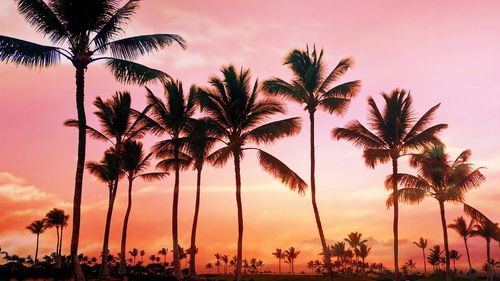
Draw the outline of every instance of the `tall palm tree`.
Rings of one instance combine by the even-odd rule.
[[[373,169],[378,164],[392,162],[392,175],[398,174],[398,159],[410,152],[423,147],[431,143],[437,143],[439,140],[436,135],[442,130],[446,128],[447,124],[440,124],[428,127],[433,118],[435,113],[439,107],[439,104],[433,107],[424,114],[420,119],[416,119],[413,107],[413,99],[408,91],[400,89],[396,89],[389,93],[381,93],[385,103],[382,113],[372,97],[368,97],[369,113],[369,125],[372,131],[369,130],[358,121],[352,121],[347,124],[345,128],[335,128],[332,132],[332,137],[337,140],[344,139],[351,142],[356,146],[363,148],[364,152],[363,155],[366,165]],[[393,233],[394,239],[394,260],[395,280],[399,280],[398,245],[398,231],[399,205],[396,199],[394,201]],[[398,186],[397,188],[396,176],[394,180],[387,188],[392,189],[394,196],[397,194]]]
[[[210,152],[215,143],[216,139],[211,136],[209,124],[203,120],[196,120],[189,123],[186,127],[186,133],[185,152],[193,166],[197,174],[195,207],[192,227],[191,238],[189,268],[190,275],[196,275],[196,264],[195,259],[197,251],[196,242],[196,238],[199,212],[200,206],[201,184],[201,174],[206,160],[210,154]],[[227,274],[227,262],[226,260],[225,270]]]
[[[414,244],[418,247],[422,249],[423,262],[424,268],[424,275],[427,275],[426,267],[426,263],[425,250],[427,248],[428,240],[422,237],[420,237],[418,242],[414,241],[413,244]]]
[[[46,219],[47,228],[55,227],[57,235],[57,244],[55,254],[55,258],[56,266],[58,269],[61,265],[61,256],[62,246],[63,230],[68,224],[69,215],[65,214],[64,210],[55,208],[46,214],[45,220]]]
[[[34,262],[36,265],[38,262],[38,258],[39,240],[39,236],[44,232],[47,227],[46,219],[41,219],[43,220],[36,220],[31,223],[25,228],[32,232],[30,233],[36,234],[36,249],[35,253]]]
[[[117,162],[119,162],[119,156],[113,148],[106,150],[102,160],[98,162],[91,161],[87,162],[86,167],[90,174],[95,176],[100,181],[107,184],[108,190],[108,204],[102,250],[102,258],[99,276],[101,278],[107,278],[109,275],[109,268],[108,264],[109,252],[108,246],[112,215],[117,190],[116,187],[116,183],[123,174],[123,171],[120,170]]]
[[[125,174],[128,181],[128,202],[123,224],[121,242],[120,268],[119,273],[122,274],[126,274],[127,269],[125,256],[126,252],[126,246],[128,223],[132,206],[132,189],[134,180],[138,178],[148,181],[153,181],[162,179],[169,174],[165,172],[144,172],[150,164],[150,160],[152,157],[152,152],[146,155],[143,148],[143,144],[134,140],[128,139],[123,144],[120,157],[121,157],[121,169]],[[166,252],[164,256],[166,258]]]
[[[153,94],[151,90],[147,89],[147,97],[150,108],[150,116],[145,118],[152,133],[161,136],[167,135],[168,139],[157,142],[152,149],[157,158],[163,159],[157,164],[157,168],[167,171],[174,171],[174,186],[172,210],[172,225],[174,276],[181,281],[183,277],[180,263],[178,237],[178,211],[179,189],[180,171],[188,168],[190,162],[186,154],[182,152],[182,143],[180,139],[184,137],[184,132],[187,126],[190,122],[195,111],[195,94],[196,88],[192,86],[187,97],[184,93],[182,82],[172,80],[164,83],[164,92],[165,102]]]
[[[346,241],[352,249],[355,254],[356,264],[356,271],[358,271],[358,265],[359,257],[357,254],[359,247],[367,242],[367,240],[363,240],[361,239],[362,235],[362,233],[354,232],[352,232],[348,234],[348,237],[344,239],[345,243]]]
[[[447,281],[451,281],[450,259],[449,254],[448,236],[445,212],[445,202],[462,203],[464,202],[465,193],[470,189],[479,187],[485,179],[479,168],[474,169],[472,165],[468,161],[471,155],[471,150],[464,150],[454,161],[450,161],[448,156],[443,146],[439,144],[435,144],[424,149],[421,153],[412,155],[410,159],[410,166],[418,169],[418,176],[401,173],[389,176],[386,183],[389,187],[396,177],[396,181],[404,187],[388,198],[387,205],[392,207],[394,199],[411,204],[418,204],[427,196],[431,197],[437,200],[439,205],[443,234],[446,265],[446,277]]]
[[[284,251],[284,256],[289,260],[291,268],[291,273],[293,276],[294,272],[294,262],[295,260],[301,252],[302,251],[297,251],[294,247],[290,247],[289,249]]]
[[[469,271],[472,271],[472,268],[470,256],[467,240],[472,236],[472,232],[474,223],[474,220],[471,220],[470,223],[467,223],[464,217],[460,215],[460,217],[454,219],[454,223],[448,225],[448,228],[454,229],[457,233],[458,234],[463,238],[467,255],[468,262],[469,266]]]
[[[135,267],[136,263],[136,257],[138,256],[139,252],[137,248],[133,248],[130,252],[129,250],[129,254],[133,257],[133,264]]]
[[[281,275],[281,261],[284,257],[284,251],[283,253],[282,249],[278,248],[271,254],[274,255],[279,261],[279,272]]]
[[[185,48],[185,42],[182,37],[174,34],[159,34],[135,36],[113,41],[119,35],[123,33],[125,24],[130,21],[138,7],[141,0],[128,0],[125,5],[119,6],[116,0],[99,0],[79,1],[53,0],[19,0],[17,4],[18,11],[36,31],[49,38],[54,46],[48,46],[6,36],[0,34],[0,60],[26,66],[30,68],[48,67],[59,63],[62,57],[68,59],[75,68],[76,88],[76,104],[78,115],[78,155],[75,180],[73,215],[73,229],[71,247],[71,254],[74,276],[78,281],[85,279],[81,271],[77,257],[80,225],[80,212],[86,144],[86,121],[84,101],[85,72],[90,64],[96,61],[102,60],[120,82],[144,84],[150,81],[158,79],[164,80],[169,76],[158,70],[133,62],[138,57],[170,45],[175,42]],[[63,49],[62,44],[68,47]]]
[[[257,150],[259,162],[263,169],[279,179],[291,189],[303,194],[307,186],[301,178],[280,160],[259,148],[246,146],[250,141],[258,144],[268,144],[273,143],[279,139],[296,134],[300,129],[300,120],[296,117],[262,124],[264,120],[269,118],[276,114],[285,114],[285,109],[282,103],[274,100],[260,97],[257,80],[252,88],[250,71],[241,69],[238,73],[233,65],[221,68],[223,79],[213,76],[209,81],[211,87],[200,89],[198,97],[202,111],[206,113],[211,123],[215,127],[214,132],[221,140],[223,147],[212,153],[208,158],[214,166],[223,166],[232,156],[234,163],[236,190],[236,196],[238,216],[238,241],[236,271],[236,280],[241,281],[243,235],[243,214],[241,196],[241,160],[246,150]]]
[[[315,47],[311,53],[309,49],[308,45],[305,50],[294,49],[287,56],[284,61],[284,65],[288,66],[292,72],[293,78],[290,83],[278,78],[271,79],[264,82],[263,89],[270,94],[275,95],[280,95],[287,99],[304,106],[304,110],[308,112],[310,124],[310,178],[311,198],[316,222],[325,258],[330,280],[333,280],[333,274],[331,266],[331,261],[324,233],[316,200],[315,153],[315,112],[319,109],[327,112],[331,114],[342,115],[347,111],[351,98],[357,95],[361,86],[361,81],[357,80],[344,83],[332,87],[332,83],[337,82],[354,63],[353,58],[343,58],[327,77],[326,64],[323,60],[323,50],[318,54]]]

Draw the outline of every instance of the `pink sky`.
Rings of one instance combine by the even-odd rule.
[[[486,183],[468,194],[467,201],[480,209],[494,221],[499,221],[498,204],[500,200],[500,99],[500,51],[499,1],[318,1],[250,1],[178,1],[150,0],[144,2],[134,20],[127,28],[127,35],[154,33],[178,33],[189,42],[186,50],[174,46],[140,60],[149,66],[158,68],[183,81],[186,88],[191,84],[205,85],[209,75],[217,74],[221,65],[230,64],[251,68],[254,77],[262,80],[275,76],[288,79],[291,73],[280,64],[288,51],[309,44],[325,49],[325,58],[331,69],[342,57],[353,56],[357,63],[345,76],[345,80],[362,79],[363,88],[346,115],[340,118],[319,112],[316,130],[318,201],[326,235],[329,241],[339,241],[352,231],[361,231],[373,249],[367,261],[382,261],[389,265],[392,260],[392,210],[386,210],[383,180],[391,170],[387,164],[371,170],[364,166],[360,150],[345,142],[335,142],[330,139],[330,130],[356,118],[366,124],[367,96],[372,95],[380,103],[378,93],[400,87],[410,89],[415,100],[416,111],[421,114],[436,103],[442,103],[435,122],[450,124],[442,137],[453,157],[465,149],[473,150],[472,162],[485,168]],[[0,203],[0,245],[10,253],[33,254],[35,238],[23,228],[55,206],[71,212],[76,151],[76,131],[61,126],[64,120],[75,117],[73,68],[65,62],[59,66],[42,70],[32,70],[12,65],[0,64]],[[276,262],[271,254],[275,248],[295,247],[302,251],[297,263],[301,269],[308,260],[317,258],[321,250],[308,192],[304,198],[290,191],[259,169],[254,155],[249,154],[243,161],[243,197],[245,224],[244,256],[262,258],[269,269],[274,269]],[[198,245],[200,249],[199,267],[212,260],[215,252],[234,255],[236,248],[236,209],[232,167],[228,166],[222,169],[207,168],[204,173]],[[152,184],[137,181],[135,188],[128,246],[146,250],[147,254],[155,254],[162,247],[171,248],[170,226],[171,194],[173,179]],[[418,268],[422,266],[419,250],[411,242],[422,236],[430,239],[430,245],[443,244],[437,202],[427,198],[420,206],[401,206],[400,238],[400,260],[416,259]],[[95,255],[100,251],[107,200],[106,186],[86,174],[84,185],[81,248],[86,254]],[[92,102],[97,95],[108,99],[116,90],[130,90],[133,94],[133,106],[140,110],[145,106],[144,89],[118,84],[102,65],[94,64],[87,70],[86,103],[89,124],[96,125]],[[308,123],[306,118],[300,135],[279,142],[268,149],[292,167],[308,181]],[[15,1],[1,1],[0,6],[0,34],[41,42],[48,42],[33,31],[16,11]],[[188,246],[194,203],[194,172],[181,175],[180,244]],[[118,252],[127,190],[120,188],[111,236],[111,252]],[[485,261],[485,241],[472,237],[470,246],[474,263],[479,264]],[[50,230],[41,237],[41,254],[49,254],[55,246],[55,231]],[[87,160],[98,160],[107,145],[89,139]],[[451,248],[466,254],[462,242],[454,232],[450,232]],[[461,206],[447,205],[448,222],[461,214]],[[289,104],[289,116],[307,117],[298,105]],[[492,244],[492,258],[500,258],[499,247]],[[150,145],[159,139],[149,136],[144,143]],[[68,251],[69,239],[65,239],[62,251]],[[158,95],[161,88],[153,86]],[[70,237],[71,225],[65,235]],[[465,266],[463,257],[458,265]]]

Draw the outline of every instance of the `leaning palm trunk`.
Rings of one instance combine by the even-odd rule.
[[[60,241],[59,226],[56,226],[57,240],[56,244],[55,259],[56,268],[60,268],[59,257],[59,247]]]
[[[37,233],[36,244],[36,249],[34,263],[37,264],[38,262],[38,257],[39,241],[39,235],[41,234]]]
[[[173,196],[172,215],[172,227],[173,249],[174,271],[174,275],[177,280],[182,280],[183,276],[182,272],[180,268],[180,263],[178,237],[178,210],[179,186],[180,168],[178,165],[175,169],[175,179]],[[177,153],[175,159],[179,159]]]
[[[240,154],[238,151],[234,151],[233,153],[235,169],[236,194],[237,207],[238,217],[238,241],[237,250],[236,271],[235,273],[236,277],[236,281],[241,281],[242,258],[243,230],[243,215],[241,195],[241,186],[240,163]]]
[[[399,272],[398,257],[398,228],[399,208],[397,194],[398,193],[397,180],[396,176],[398,173],[398,165],[397,158],[392,158],[393,180],[393,194],[394,214],[393,221],[394,251],[394,265],[395,269],[394,276],[394,280],[396,281],[400,280]]]
[[[196,266],[195,262],[196,252],[196,235],[197,227],[199,212],[200,205],[201,181],[201,175],[202,169],[200,168],[198,169],[197,170],[197,185],[196,194],[195,209],[193,221],[191,237],[190,256],[190,275],[196,275]],[[225,271],[227,271],[227,265],[226,263]]]
[[[491,255],[490,250],[490,240],[488,237],[486,240],[487,259],[486,267],[487,271],[487,280],[493,280],[492,273]]]
[[[60,241],[59,244],[58,257],[59,267],[61,267],[61,256],[62,250],[63,234],[63,230],[64,226],[61,226],[60,239],[59,237]]]
[[[85,75],[84,77],[85,67],[76,67],[76,101],[78,120],[78,148],[74,195],[73,208],[73,220],[72,227],[71,248],[70,250],[73,276],[76,281],[83,281],[85,278],[81,269],[78,258],[78,250],[80,226],[81,204],[84,166],[85,162],[86,138],[86,120],[84,104],[84,87]]]
[[[472,268],[470,256],[467,240],[467,239],[466,235],[464,238],[464,242],[466,250],[467,256],[469,267],[469,273],[472,272]]]
[[[448,242],[447,224],[446,223],[445,211],[444,202],[440,201],[439,201],[441,220],[442,224],[444,241],[445,253],[445,258],[446,264],[445,268],[446,272],[446,279],[447,281],[451,281],[450,268],[450,258]]]
[[[315,150],[314,117],[314,112],[310,110],[309,114],[310,122],[310,152],[311,164],[310,168],[311,186],[310,184],[311,192],[311,198],[316,222],[322,246],[325,259],[325,265],[328,271],[329,280],[333,281],[333,273],[331,263],[330,253],[324,234],[320,217],[319,212],[316,201],[316,196],[315,173]]]
[[[426,263],[425,250],[426,249],[422,248],[423,261],[424,267],[424,274],[426,277],[427,273],[426,268]]]
[[[113,184],[110,187],[108,208],[107,212],[105,228],[103,243],[102,254],[102,261],[99,276],[100,279],[103,279],[109,277],[108,254],[109,256],[109,238],[110,230],[112,215],[117,188],[118,180],[115,180]]]
[[[128,202],[122,230],[121,247],[120,263],[120,267],[119,274],[123,275],[127,273],[126,258],[125,259],[126,253],[126,245],[127,235],[128,223],[132,205],[132,190],[133,178],[129,176],[128,197]],[[135,262],[135,256],[134,258],[134,264]]]

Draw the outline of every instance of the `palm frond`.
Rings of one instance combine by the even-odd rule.
[[[407,134],[403,140],[403,142],[405,142],[419,134],[432,120],[436,112],[440,106],[440,104],[437,104],[437,105],[428,110],[413,126],[409,132]]]
[[[392,189],[393,181],[395,177],[397,183],[409,189],[415,189],[422,190],[427,192],[429,190],[430,186],[428,182],[424,179],[421,177],[414,176],[409,174],[399,173],[395,175],[392,174],[386,177],[385,184],[385,185],[388,189]]]
[[[186,44],[185,40],[181,36],[174,34],[153,34],[151,35],[145,35],[137,36],[126,38],[111,42],[105,45],[105,47],[110,49],[111,53],[114,57],[127,60],[131,60],[135,59],[139,56],[147,54],[152,52],[157,51],[166,46],[168,46],[175,42],[177,42],[181,47],[185,48]]]
[[[356,96],[359,92],[361,88],[361,80],[355,80],[338,85],[322,94],[323,98],[331,98],[350,99]]]
[[[207,161],[213,165],[213,166],[220,167],[224,166],[227,162],[232,156],[232,152],[230,148],[231,147],[225,146],[213,152],[207,157]]]
[[[262,143],[267,144],[272,143],[279,139],[289,136],[292,136],[300,132],[301,126],[301,119],[297,117],[292,118],[271,122],[248,131],[245,135],[247,137],[258,144]]]
[[[102,48],[108,42],[115,36],[123,32],[122,26],[129,21],[134,14],[138,7],[141,0],[129,0],[126,4],[117,10],[102,27],[97,33],[93,39],[98,49]]]
[[[87,125],[86,128],[87,134],[93,138],[97,140],[104,141],[108,141],[113,144],[114,142],[109,138],[97,130]],[[74,119],[69,119],[64,121],[64,126],[68,127],[77,128],[79,127],[78,120]]]
[[[350,122],[343,128],[336,128],[332,130],[331,134],[332,138],[337,140],[344,139],[354,144],[355,146],[363,148],[377,148],[379,149],[384,148],[385,144],[383,140],[371,132],[358,121],[356,120]]]
[[[278,159],[265,151],[258,149],[258,157],[261,167],[290,188],[292,191],[296,191],[300,194],[303,195],[307,189],[307,185],[303,179],[286,165]]]
[[[369,149],[365,149],[363,152],[363,157],[365,161],[365,165],[373,169],[377,164],[383,164],[389,162],[391,159],[390,150],[386,149],[380,149],[373,148]]]
[[[324,98],[319,101],[318,105],[320,109],[327,112],[331,114],[334,113],[338,116],[341,116],[347,112],[349,105],[351,101],[350,99],[344,98],[328,97],[330,98]]]
[[[466,191],[472,188],[477,188],[486,180],[485,176],[481,173],[480,169],[482,169],[482,167],[480,167],[471,172],[466,174],[464,177],[460,177],[460,179],[455,183],[454,184],[454,188],[461,190]]]
[[[449,126],[446,124],[439,124],[428,128],[416,135],[410,138],[403,144],[403,148],[409,150],[416,149],[420,149],[431,144],[439,144],[441,143],[440,139],[435,135]]]
[[[19,13],[24,16],[27,22],[34,27],[36,31],[48,36],[53,43],[59,43],[67,38],[67,33],[65,27],[57,17],[56,15],[44,1],[36,0],[17,0],[18,9]]]
[[[413,204],[418,204],[424,200],[426,195],[426,191],[421,189],[411,188],[402,188],[397,191],[395,196],[398,201],[412,205]],[[394,205],[394,192],[387,198],[386,203],[387,208],[389,208]]]
[[[282,95],[285,99],[293,101],[298,103],[302,103],[306,102],[306,92],[302,90],[302,88],[295,84],[293,85],[281,79],[277,78],[273,78],[264,82],[262,86],[263,91],[267,92],[268,94],[275,95]]]
[[[332,71],[324,80],[318,91],[320,92],[324,92],[326,88],[328,88],[330,84],[338,80],[338,78],[345,74],[349,68],[351,68],[354,64],[354,59],[351,57],[347,57],[342,59]]]
[[[488,221],[492,223],[494,222],[490,220],[490,219],[477,209],[470,205],[469,204],[463,203],[463,209],[465,214],[469,216],[476,221],[482,221],[480,220]]]
[[[161,82],[167,81],[170,77],[169,75],[159,70],[147,67],[141,64],[130,61],[119,59],[112,58],[108,58],[106,64],[106,65],[111,71],[119,82],[130,84],[133,83],[141,85],[157,80]]]
[[[170,174],[167,172],[149,172],[151,173],[146,173],[140,174],[135,177],[137,177],[149,182],[156,181],[163,179]]]
[[[187,170],[189,167],[191,163],[190,159],[183,159],[179,158],[177,159],[172,158],[168,159],[164,159],[158,162],[156,166],[157,169],[160,169],[164,171],[172,171],[176,169],[177,167],[181,170]]]
[[[42,45],[30,42],[15,38],[0,35],[0,61],[10,62],[29,67],[48,67],[60,62],[61,56],[60,49],[56,47]]]

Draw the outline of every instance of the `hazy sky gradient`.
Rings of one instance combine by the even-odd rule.
[[[383,181],[391,169],[387,164],[372,170],[364,166],[360,150],[345,142],[331,141],[330,132],[333,127],[342,126],[354,118],[366,124],[367,96],[373,96],[381,104],[380,92],[400,87],[411,90],[419,116],[435,104],[442,103],[435,122],[450,124],[442,136],[453,158],[466,148],[473,151],[472,162],[485,168],[487,182],[467,195],[467,202],[478,208],[495,221],[499,221],[498,205],[500,201],[500,98],[499,16],[500,1],[316,1],[184,1],[145,0],[133,22],[127,26],[127,35],[154,33],[178,33],[189,42],[186,50],[174,46],[139,60],[149,66],[161,69],[183,81],[185,89],[192,83],[204,86],[210,75],[219,75],[220,66],[230,64],[252,69],[253,77],[262,80],[275,76],[289,80],[290,72],[282,64],[284,56],[293,48],[303,48],[308,44],[325,49],[325,60],[331,70],[344,56],[352,56],[357,63],[344,77],[344,81],[362,79],[363,88],[345,116],[338,117],[318,112],[316,129],[318,202],[326,236],[329,241],[341,241],[350,231],[361,231],[373,249],[367,260],[392,264],[392,210],[386,210]],[[55,206],[71,212],[76,160],[76,130],[61,126],[65,119],[76,117],[73,67],[64,61],[60,66],[42,70],[33,70],[4,64],[0,65],[0,200],[0,245],[10,253],[33,254],[36,238],[23,228]],[[302,251],[297,263],[301,269],[309,259],[317,259],[321,250],[308,192],[304,198],[292,192],[261,170],[253,154],[249,152],[242,163],[243,197],[245,225],[244,256],[263,259],[268,268],[275,268],[274,249],[294,246]],[[198,243],[200,257],[198,267],[214,260],[214,252],[235,255],[237,237],[233,171],[231,164],[222,169],[208,168],[204,170]],[[128,248],[145,249],[149,256],[163,247],[171,248],[171,196],[173,178],[152,184],[137,181],[129,230]],[[430,246],[443,243],[437,201],[428,198],[420,206],[402,205],[400,213],[401,263],[412,257],[422,267],[420,252],[411,242],[422,236],[430,239]],[[85,174],[80,250],[96,257],[101,248],[108,192],[105,185]],[[145,107],[145,89],[118,84],[102,65],[93,64],[86,73],[86,106],[89,125],[97,126],[92,102],[97,95],[108,99],[116,90],[130,90],[133,94],[133,105],[137,110]],[[301,107],[289,103],[289,116],[304,117],[302,133],[267,148],[309,181],[308,119]],[[17,12],[14,1],[1,1],[0,6],[0,34],[49,43],[33,31]],[[180,202],[180,245],[188,247],[194,202],[195,174],[190,171],[182,174]],[[111,253],[118,253],[127,192],[122,183],[117,200],[111,235]],[[485,259],[485,241],[473,237],[470,241],[473,263],[482,264]],[[98,160],[108,145],[89,139],[87,160]],[[49,229],[41,238],[41,255],[48,254],[55,246],[55,231]],[[466,255],[461,239],[452,230],[449,235],[451,247]],[[461,206],[447,204],[447,219],[449,223],[461,213]],[[65,232],[63,252],[69,251],[70,225]],[[498,259],[500,254],[497,243],[492,243],[492,257]],[[159,139],[149,136],[144,142],[149,146]],[[163,90],[156,84],[153,89],[159,96]],[[467,259],[463,258],[457,264],[462,267]],[[412,172],[403,164],[403,171]]]

